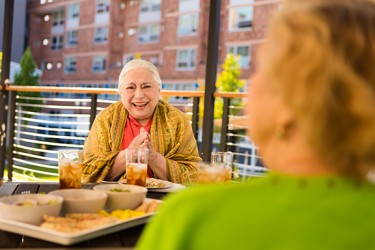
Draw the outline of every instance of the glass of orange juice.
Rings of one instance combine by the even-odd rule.
[[[146,186],[147,168],[149,150],[147,149],[146,149],[129,148],[125,150],[126,160],[126,176],[127,184],[143,186]]]
[[[81,188],[82,184],[81,183],[82,176],[83,158],[83,150],[65,149],[67,150],[58,150],[58,158],[59,180],[59,189],[76,188]]]

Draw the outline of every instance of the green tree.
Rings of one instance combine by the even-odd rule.
[[[36,72],[36,65],[31,53],[29,46],[25,51],[21,59],[21,63],[20,64],[21,70],[15,74],[14,79],[14,84],[21,86],[41,86],[39,81],[40,77]],[[22,103],[31,104],[42,104],[42,100],[33,98],[42,98],[41,92],[16,92],[22,99]],[[42,107],[22,106],[22,110],[30,112],[40,112]],[[31,117],[31,114],[23,114],[27,117]]]
[[[216,90],[220,92],[238,92],[244,85],[244,81],[239,79],[241,70],[239,60],[239,56],[235,56],[231,53],[227,55],[227,56],[222,66],[222,70],[218,77],[216,84]],[[217,118],[221,118],[223,111],[223,98],[215,98],[214,117]],[[231,99],[231,105],[236,106],[242,106],[242,99]],[[233,109],[230,110],[230,114],[235,115],[241,110]]]

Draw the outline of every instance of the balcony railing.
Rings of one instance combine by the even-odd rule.
[[[86,88],[48,87],[21,86],[7,85],[6,90],[9,94],[8,124],[7,137],[6,171],[8,180],[48,181],[58,179],[57,153],[59,149],[70,148],[82,149],[85,139],[98,112],[119,99],[117,89]],[[243,111],[243,107],[231,105],[231,100],[247,98],[244,93],[217,93],[214,98],[223,98],[223,118],[215,120],[212,132],[214,136],[213,147],[215,151],[230,151],[234,153],[234,166],[238,171],[241,179],[262,175],[266,171],[257,155],[257,150],[246,135],[246,117]],[[205,92],[199,91],[162,91],[160,96],[167,101],[170,97],[175,97],[170,103],[188,115],[199,147],[202,141],[202,124],[200,114],[204,114],[200,109],[200,104]],[[17,91],[28,92],[40,92],[42,97],[27,98],[17,95]],[[0,178],[4,177],[4,169],[0,169]],[[237,110],[237,112],[231,112],[231,110]],[[230,113],[238,113],[235,116]]]

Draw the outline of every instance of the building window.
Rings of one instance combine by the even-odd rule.
[[[194,13],[192,14],[183,14],[179,16],[178,27],[178,32],[177,30],[178,35],[193,35],[197,33],[198,25],[198,13]]]
[[[199,11],[200,9],[200,1],[198,0],[179,0],[179,12],[184,12]]]
[[[60,26],[64,25],[64,11],[59,11],[52,14],[52,26]]]
[[[76,30],[72,30],[74,31],[67,31],[66,35],[67,39],[66,43],[67,47],[72,46],[74,46],[78,44],[78,31]]]
[[[149,12],[160,11],[161,7],[161,0],[141,0],[140,9],[141,12]]]
[[[68,74],[75,73],[76,71],[76,66],[77,62],[76,61],[76,57],[68,57],[64,59],[64,73]]]
[[[77,3],[72,4],[68,5],[67,15],[67,19],[72,19],[79,18],[80,5]]]
[[[109,0],[97,0],[96,3],[96,13],[99,14],[104,13],[108,13],[109,11]]]
[[[160,24],[147,24],[149,25],[144,25],[139,27],[138,38],[139,42],[144,43],[154,42],[158,42],[159,41],[160,31]]]
[[[160,57],[156,55],[157,56],[151,56],[149,57],[149,61],[156,66],[159,66],[160,64]]]
[[[99,27],[95,29],[94,42],[95,43],[106,43],[108,39],[108,27]]]
[[[52,37],[51,48],[53,50],[58,50],[62,49],[63,45],[63,37],[61,36],[54,36],[56,37]]]
[[[241,68],[248,68],[250,64],[250,47],[246,45],[247,46],[232,46],[228,48],[228,53],[230,53],[234,55],[239,57],[239,61]]]
[[[124,65],[130,61],[134,59],[135,59],[135,55],[124,55],[123,58],[123,65]]]
[[[97,55],[99,56],[93,56],[92,71],[95,72],[102,72],[106,70],[106,60],[105,56],[101,55]]]
[[[241,7],[231,7],[229,13],[229,30],[233,31],[252,28],[253,24],[253,6],[245,6]]]
[[[177,64],[177,70],[191,70],[195,69],[196,62],[195,64],[196,58],[196,50],[194,49],[182,49],[177,51],[177,60],[176,58]]]

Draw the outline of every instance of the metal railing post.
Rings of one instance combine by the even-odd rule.
[[[230,102],[230,98],[224,97],[223,98],[223,108],[222,119],[221,136],[220,141],[221,139],[220,147],[220,151],[223,152],[227,151],[228,132],[229,117],[230,113],[229,110]]]
[[[97,111],[97,99],[98,95],[96,94],[91,94],[91,102],[90,106],[91,104],[90,111],[90,125],[89,128],[90,126],[90,130],[95,119]]]
[[[8,180],[12,182],[13,176],[13,151],[14,147],[15,127],[15,120],[16,112],[15,114],[16,104],[16,92],[14,91],[10,91],[9,94],[9,125],[8,129],[9,143],[9,153],[7,158],[8,160],[8,164],[7,168],[8,172]],[[20,117],[17,118],[20,119]]]
[[[198,140],[199,122],[199,109],[200,97],[193,97],[193,101],[192,118],[192,128],[194,135],[195,139]]]
[[[208,41],[206,65],[205,91],[204,100],[204,115],[203,119],[202,140],[202,155],[203,161],[209,162],[211,158],[213,135],[214,111],[214,94],[216,87],[216,79],[218,60],[219,28],[220,30],[220,18],[221,0],[211,0],[210,3],[209,18]]]

